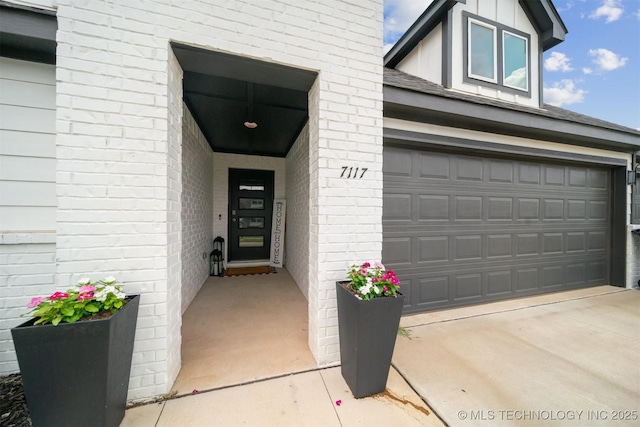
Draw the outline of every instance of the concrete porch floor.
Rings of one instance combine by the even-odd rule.
[[[182,368],[171,390],[178,395],[190,394],[194,390],[202,391],[250,382],[266,378],[311,370],[317,367],[308,345],[308,316],[307,301],[286,269],[277,269],[277,273],[257,275],[226,277],[211,277],[204,284],[183,316],[182,333]]]

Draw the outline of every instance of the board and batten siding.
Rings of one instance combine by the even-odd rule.
[[[55,96],[55,69],[53,65],[40,64],[0,57],[0,232],[5,233],[9,232],[56,231],[56,195]]]
[[[46,294],[55,291],[56,221],[56,146],[55,139],[56,107],[55,66],[0,57],[0,376],[19,371],[9,330],[26,320],[20,316],[26,312],[25,306],[32,297]]]

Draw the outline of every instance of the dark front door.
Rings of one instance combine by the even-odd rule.
[[[268,260],[270,256],[271,225],[273,202],[274,172],[261,170],[229,169],[229,178],[229,261],[262,260]]]

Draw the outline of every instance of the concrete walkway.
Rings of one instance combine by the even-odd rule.
[[[194,394],[160,403],[128,409],[122,426],[470,426],[640,426],[640,291],[604,286],[484,305],[403,317],[401,324],[411,332],[411,337],[398,337],[387,389],[384,394],[357,400],[353,398],[337,367],[315,370]]]
[[[151,404],[127,410],[122,427],[139,426],[226,426],[265,426],[292,427],[315,426],[321,427],[372,426],[440,427],[445,425],[431,411],[395,370],[391,369],[386,392],[372,397],[354,399],[341,375],[339,366],[281,377],[274,379],[200,393],[156,404]]]

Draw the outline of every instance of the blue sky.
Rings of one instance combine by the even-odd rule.
[[[569,32],[564,42],[544,52],[544,101],[549,104],[640,130],[640,0],[554,0],[553,2]],[[384,0],[384,33],[385,53],[420,15],[431,1],[427,0]]]

